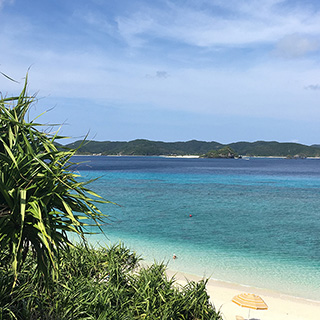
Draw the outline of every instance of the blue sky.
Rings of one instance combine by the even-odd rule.
[[[10,95],[21,91],[24,77],[29,67],[29,93],[36,93],[39,100],[33,110],[34,115],[53,108],[39,120],[46,123],[63,123],[62,133],[78,140],[89,131],[89,139],[126,141],[139,138],[167,141],[185,141],[193,139],[226,143],[240,141],[273,140],[311,144],[320,142],[320,1],[316,0],[228,0],[178,0],[174,1],[158,0],[0,0],[0,71],[19,81],[19,85],[0,76],[0,90],[3,95]]]

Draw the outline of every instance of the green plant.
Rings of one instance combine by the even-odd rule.
[[[206,289],[206,281],[190,282],[185,286],[179,286],[173,278],[168,278],[166,274],[166,266],[162,264],[154,264],[137,270],[137,263],[140,258],[133,252],[121,244],[111,246],[107,248],[99,248],[85,247],[79,244],[62,253],[59,263],[60,277],[55,283],[50,283],[49,287],[34,274],[35,262],[29,254],[18,276],[18,285],[14,287],[10,295],[11,286],[5,282],[10,280],[0,268],[0,284],[4,284],[0,289],[0,319],[57,319],[61,320],[78,319],[93,319],[107,320],[129,319],[194,320],[198,319],[209,320],[221,320],[221,316],[210,302]]]
[[[0,99],[0,249],[2,253],[2,264],[8,264],[16,279],[30,249],[37,261],[37,270],[48,279],[50,275],[57,275],[57,259],[60,249],[65,248],[71,244],[68,238],[68,232],[76,233],[84,240],[86,222],[97,224],[105,217],[95,206],[93,202],[106,202],[86,187],[87,182],[77,182],[76,174],[72,172],[70,159],[77,150],[56,147],[56,140],[63,138],[55,134],[49,134],[40,130],[44,126],[33,121],[26,121],[28,112],[36,97],[27,95],[27,77],[20,96]]]

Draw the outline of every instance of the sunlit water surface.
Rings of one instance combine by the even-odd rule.
[[[169,268],[189,273],[247,285],[276,290],[284,293],[320,301],[320,160],[309,159],[303,160],[271,159],[229,160],[221,159],[176,159],[156,157],[88,157],[76,156],[73,161],[86,161],[75,168],[84,180],[101,177],[90,185],[92,189],[107,199],[122,206],[108,204],[99,206],[102,211],[110,216],[103,228],[108,238],[98,235],[90,238],[92,242],[103,244],[122,240],[127,246],[141,254],[146,261],[168,261]],[[177,255],[177,260],[172,259],[173,254]]]

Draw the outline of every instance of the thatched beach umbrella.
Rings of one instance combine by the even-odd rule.
[[[242,307],[243,307],[256,310],[267,310],[268,308],[267,304],[264,301],[260,296],[254,294],[248,293],[242,293],[237,295],[232,299],[232,303],[233,302]],[[250,309],[249,312],[248,319],[250,316]]]

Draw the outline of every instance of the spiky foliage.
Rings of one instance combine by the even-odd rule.
[[[19,97],[0,98],[0,245],[2,265],[8,265],[8,272],[12,271],[16,279],[18,273],[30,250],[36,258],[38,271],[47,278],[57,270],[57,264],[56,259],[60,249],[69,245],[68,232],[74,232],[84,239],[84,233],[85,219],[89,219],[90,223],[98,223],[103,216],[94,204],[100,197],[85,187],[87,183],[78,182],[75,175],[70,169],[71,164],[70,159],[74,154],[76,150],[66,149],[57,149],[55,141],[63,137],[45,133],[42,125],[33,121],[27,122],[27,115],[30,108],[35,101],[35,97],[27,95],[27,79]]]
[[[95,319],[106,320],[132,319],[191,320],[222,320],[220,314],[209,301],[208,295],[205,288],[206,281],[190,282],[185,286],[179,286],[174,279],[166,276],[166,267],[162,264],[155,264],[148,267],[137,269],[139,259],[134,252],[120,244],[108,248],[86,249],[80,245],[63,253],[59,266],[61,275],[57,283],[48,290],[42,286],[38,278],[33,276],[33,268],[28,259],[19,276],[19,282],[25,285],[16,286],[9,299],[5,291],[5,285],[0,291],[0,319],[21,319],[25,320],[38,319],[57,319],[61,320],[78,319]],[[9,280],[3,274],[3,281]]]

